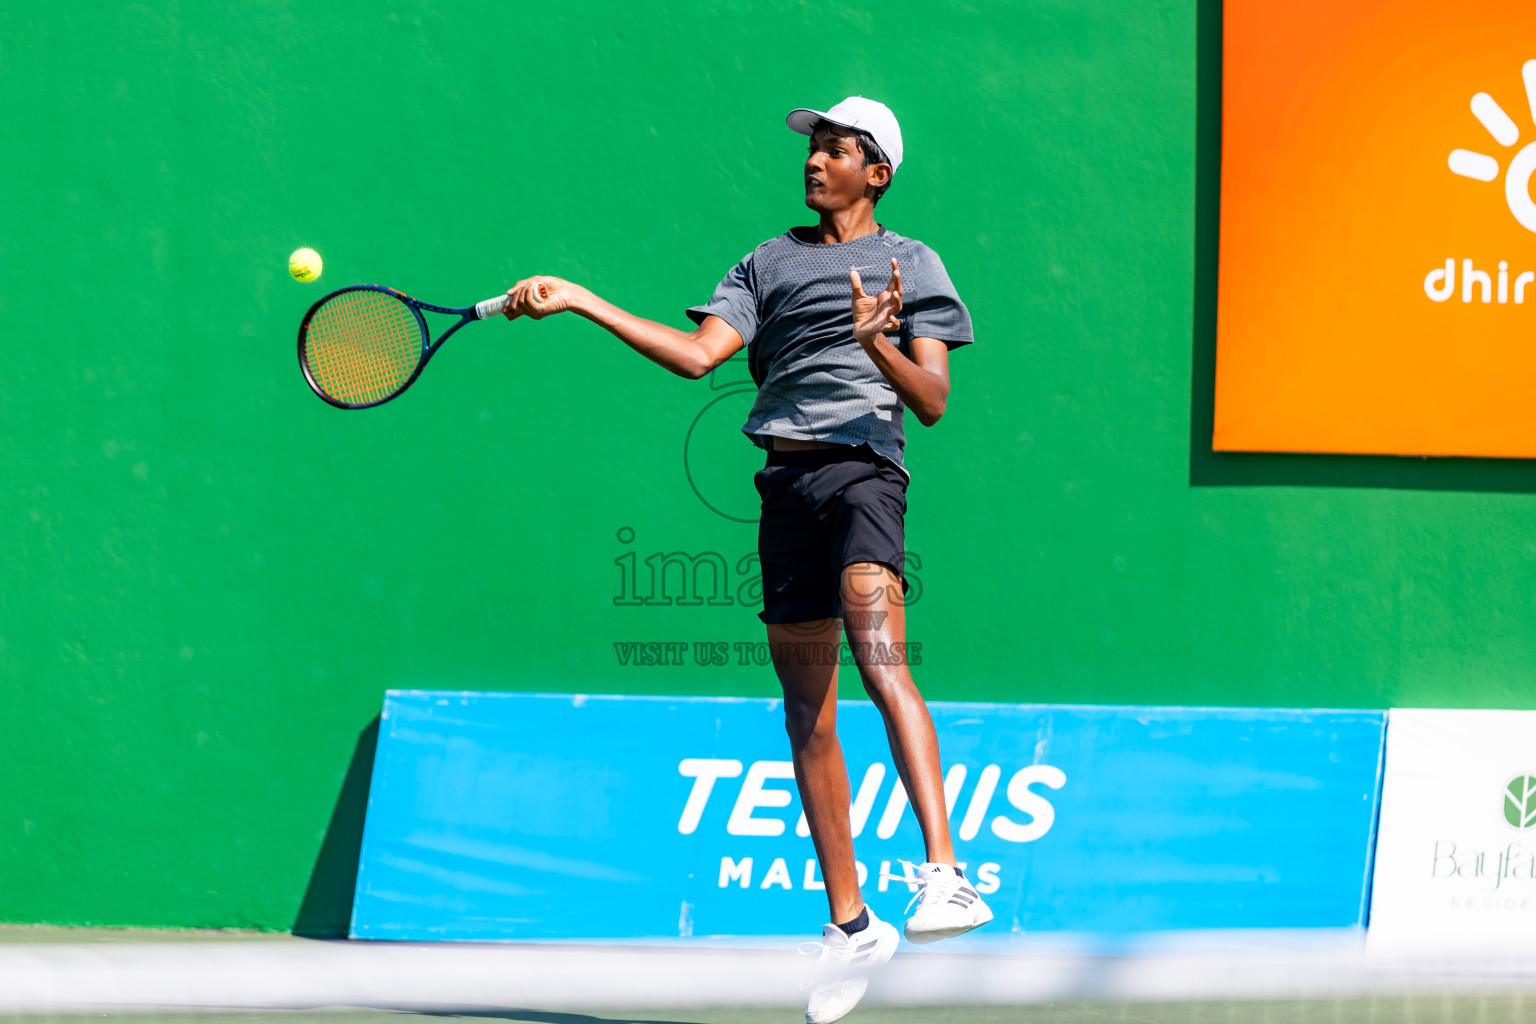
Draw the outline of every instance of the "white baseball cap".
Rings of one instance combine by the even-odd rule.
[[[787,126],[797,133],[808,136],[812,135],[812,126],[819,120],[866,132],[873,138],[888,159],[894,173],[901,163],[903,152],[901,131],[895,115],[883,103],[862,97],[848,97],[825,112],[802,108],[791,111],[786,119]]]

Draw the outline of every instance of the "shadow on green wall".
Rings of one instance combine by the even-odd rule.
[[[1525,459],[1325,455],[1214,452],[1211,447],[1214,421],[1220,186],[1222,91],[1222,0],[1199,0],[1197,12],[1197,93],[1195,265],[1189,478],[1190,486],[1313,486],[1536,493],[1536,465]]]
[[[377,743],[380,720],[376,715],[359,736],[292,930],[295,935],[318,937],[345,936],[349,928],[369,788]]]

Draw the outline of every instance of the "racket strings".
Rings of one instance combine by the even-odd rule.
[[[426,342],[417,315],[406,303],[388,293],[370,290],[345,291],[326,300],[310,318],[305,335],[304,358],[312,379],[325,394],[344,404],[358,406],[379,402],[405,387],[418,365]]]

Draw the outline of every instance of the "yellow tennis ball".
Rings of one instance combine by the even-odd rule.
[[[323,268],[323,262],[321,257],[315,250],[305,247],[297,250],[289,257],[289,271],[295,279],[301,282],[312,282],[321,275]]]

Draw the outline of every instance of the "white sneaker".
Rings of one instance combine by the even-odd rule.
[[[902,860],[903,866],[910,872],[906,875],[882,874],[885,878],[919,885],[912,901],[918,906],[904,925],[905,937],[915,944],[925,944],[961,934],[992,921],[993,914],[972,885],[953,866],[929,862],[918,866]]]
[[[833,923],[824,926],[822,943],[806,943],[811,947],[819,946],[818,981],[811,989],[805,1013],[806,1024],[829,1024],[842,1018],[854,1009],[867,990],[869,972],[890,960],[900,940],[893,925],[878,919],[870,909],[868,927],[850,936]]]

